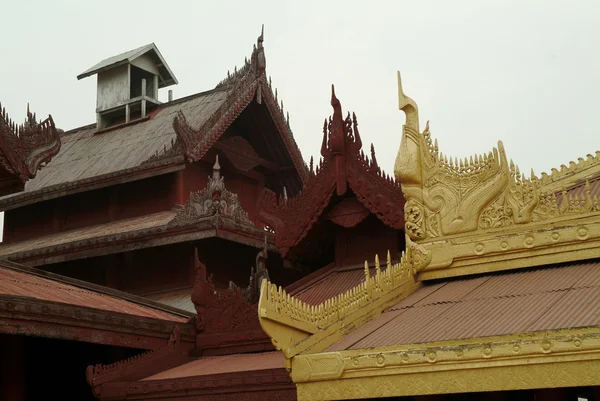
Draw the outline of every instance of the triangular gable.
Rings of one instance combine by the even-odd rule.
[[[327,217],[340,225],[355,224],[362,219],[367,211],[377,216],[382,222],[391,227],[400,230],[404,228],[404,217],[403,212],[404,198],[399,184],[391,177],[382,172],[377,163],[373,146],[371,146],[371,158],[365,155],[362,149],[362,141],[359,134],[356,116],[343,118],[341,105],[332,88],[332,97],[331,101],[334,111],[333,117],[325,121],[321,151],[322,158],[314,171],[311,159],[309,176],[299,196],[288,199],[277,200],[273,192],[265,190],[259,202],[260,218],[268,224],[275,232],[277,246],[284,255],[304,238],[329,205],[333,197],[341,197],[352,191],[359,203],[343,201],[336,206],[341,210],[334,210]],[[352,221],[348,222],[341,218],[345,211]]]
[[[289,116],[284,115],[283,104],[278,104],[277,94],[273,92],[270,80],[267,80],[265,72],[266,66],[263,43],[263,36],[261,32],[250,58],[246,60],[242,68],[227,76],[215,89],[227,89],[227,98],[206,122],[197,128],[191,128],[183,112],[178,113],[173,122],[173,126],[177,136],[177,140],[173,147],[179,147],[189,161],[196,161],[202,159],[221,137],[230,126],[254,99],[260,104],[265,104],[287,151],[300,178],[304,183],[308,178],[308,170],[296,143],[289,125]]]

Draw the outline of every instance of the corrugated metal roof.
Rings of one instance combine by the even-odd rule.
[[[350,268],[346,267],[327,270],[323,275],[319,275],[305,285],[289,294],[311,305],[317,305],[326,300],[344,292],[356,286],[365,280],[364,267],[357,266]],[[374,275],[374,269],[371,269],[371,274]]]
[[[600,173],[597,173],[585,179],[581,179],[577,181],[577,184],[567,189],[567,194],[573,197],[577,197],[584,200],[587,192],[586,179],[589,184],[590,195],[592,199],[596,197],[600,199]],[[557,203],[560,206],[562,203],[562,190],[556,191]]]
[[[31,298],[48,301],[80,306],[143,317],[185,323],[188,318],[138,304],[128,300],[109,295],[42,277],[37,275],[0,266],[0,294],[5,295]]]
[[[144,297],[153,301],[170,306],[183,310],[194,313],[196,313],[195,307],[191,300],[192,287],[188,287],[190,288],[179,289],[163,292],[144,295]]]
[[[274,369],[284,369],[284,357],[282,353],[276,351],[272,352],[249,354],[237,354],[224,356],[208,357],[201,358],[167,370],[143,379],[143,381],[150,380],[156,380],[180,378],[186,377],[239,372],[244,372]]]
[[[198,127],[208,119],[226,99],[227,94],[226,90],[214,90],[193,96],[184,100],[178,100],[164,105],[148,120],[97,134],[95,125],[82,127],[61,135],[62,145],[60,151],[47,166],[38,172],[35,179],[27,181],[24,192],[0,197],[0,201],[19,196],[47,188],[139,167],[143,162],[166,147],[169,148],[176,137],[172,124],[176,113],[181,109],[191,127]]]
[[[378,317],[350,333],[340,341],[331,346],[329,350],[360,349],[386,346],[508,334],[544,330],[600,325],[600,261],[590,261],[557,267],[496,274],[427,285],[394,306]]]
[[[109,235],[114,235],[135,232],[165,225],[174,217],[175,211],[165,211],[147,215],[101,224],[63,232],[56,233],[40,237],[13,243],[0,244],[0,256],[5,256],[12,255],[17,253],[34,251],[38,249],[53,247],[93,238],[97,238]]]

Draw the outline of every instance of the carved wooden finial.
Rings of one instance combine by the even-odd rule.
[[[215,163],[213,166],[213,170],[220,170],[220,167],[218,155],[217,153]]]

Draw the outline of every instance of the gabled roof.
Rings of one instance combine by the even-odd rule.
[[[0,198],[0,210],[7,210],[45,200],[167,173],[185,168],[185,162],[200,160],[219,139],[247,106],[259,101],[265,104],[287,155],[292,162],[292,168],[303,182],[307,177],[308,171],[282,108],[278,104],[264,73],[265,62],[261,36],[259,49],[255,49],[245,67],[228,77],[214,89],[162,104],[144,119],[108,128],[99,133],[95,124],[69,131],[61,135],[63,146],[52,162],[35,179],[26,183],[24,192]]]
[[[78,80],[101,72],[121,65],[133,62],[136,59],[148,53],[150,53],[155,60],[158,68],[160,77],[159,84],[159,88],[165,87],[179,83],[159,51],[155,44],[151,43],[140,47],[106,59],[98,63],[77,76]]]
[[[270,226],[275,232],[277,246],[284,255],[307,235],[329,205],[337,203],[339,210],[332,210],[328,218],[340,225],[348,227],[355,225],[370,214],[374,214],[388,226],[398,229],[404,229],[404,217],[403,210],[404,200],[399,183],[384,173],[377,164],[373,145],[370,160],[364,153],[355,115],[343,118],[340,102],[336,97],[332,86],[332,96],[331,103],[335,112],[324,125],[321,152],[322,157],[314,172],[311,159],[310,174],[299,196],[277,200],[273,192],[265,189],[259,204],[260,218]],[[350,192],[355,196],[358,202],[338,202]]]

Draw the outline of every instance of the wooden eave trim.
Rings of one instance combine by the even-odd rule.
[[[7,295],[0,295],[0,333],[27,335],[40,337],[64,339],[94,343],[145,349],[155,349],[164,345],[176,326],[180,327],[181,338],[184,343],[195,343],[195,330],[193,324],[156,319],[57,302],[48,301],[27,297]]]
[[[112,173],[97,176],[89,178],[46,187],[41,189],[16,195],[11,195],[4,199],[0,199],[0,211],[5,211],[14,209],[47,200],[106,187],[125,183],[170,173],[185,169],[185,159],[183,155],[165,159]]]
[[[265,101],[264,102],[276,128],[295,168],[295,169],[304,185],[307,181],[309,172],[290,127],[285,120],[283,113],[273,95],[273,93],[266,79],[265,73],[259,79],[258,85],[261,86],[261,93]]]
[[[143,380],[139,381],[107,383],[102,385],[99,399],[104,400],[135,399],[145,399],[159,397],[163,399],[179,399],[194,396],[218,394],[225,396],[229,394],[232,400],[243,399],[243,394],[248,392],[278,390],[295,390],[295,386],[288,373],[284,368],[253,371],[244,371],[179,378],[156,380]]]
[[[292,359],[292,378],[298,387],[298,400],[328,400],[354,398],[392,397],[437,394],[516,390],[526,389],[600,385],[600,325],[582,328],[553,330],[487,337],[346,351],[299,355]]]
[[[33,251],[4,255],[3,258],[25,264],[32,267],[61,262],[130,251],[152,247],[192,241],[208,238],[217,237],[259,248],[263,247],[265,235],[272,236],[256,227],[252,228],[234,224],[225,219],[222,227],[216,228],[207,220],[196,223],[190,223],[170,226],[166,225],[137,231],[92,238],[45,248],[39,248]],[[278,252],[271,239],[268,250]]]

